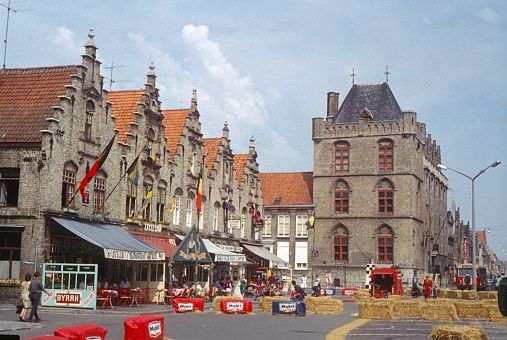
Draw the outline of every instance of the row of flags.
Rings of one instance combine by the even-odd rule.
[[[86,186],[97,173],[106,160],[114,143],[117,134],[115,134],[104,150],[87,173],[81,182],[79,189],[81,196],[85,195],[84,190]],[[139,161],[140,153],[127,170],[127,175],[133,185],[138,186],[140,174],[139,165]],[[202,192],[203,180],[202,171],[201,169],[197,184],[197,189],[195,201],[198,216],[202,210]],[[145,209],[152,201],[153,190],[149,190],[142,203],[142,209]],[[305,222],[307,230],[314,228],[315,218],[315,213]],[[230,187],[226,185],[226,198],[224,204],[224,209],[227,210],[229,206],[230,196]],[[261,217],[256,205],[253,203],[253,209],[254,221],[257,222],[261,221]],[[174,208],[175,199],[174,197],[170,200],[168,209],[171,213]],[[149,160],[150,164],[155,164],[158,160],[154,157],[150,155]]]

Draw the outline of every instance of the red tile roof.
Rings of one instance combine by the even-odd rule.
[[[119,130],[119,141],[126,143],[126,133],[130,132],[130,123],[134,121],[134,112],[138,112],[138,103],[141,102],[143,90],[122,90],[120,91],[113,91],[109,93],[107,98],[112,104],[112,113],[117,119],[114,127]]]
[[[183,127],[186,123],[186,118],[189,114],[189,109],[174,109],[170,110],[162,110],[163,117],[163,123],[165,127],[165,136],[167,139],[167,147],[170,151],[170,159],[174,161],[174,156],[177,150],[177,146],[180,141],[180,137],[183,132]]]
[[[206,159],[206,164],[208,175],[209,176],[210,176],[213,168],[214,162],[217,158],[218,153],[220,144],[221,142],[221,138],[203,138],[204,146],[204,152]]]
[[[260,173],[259,176],[262,192],[264,205],[309,205],[313,204],[313,172],[283,172],[279,173]]]
[[[60,101],[59,96],[66,95],[65,86],[71,84],[70,75],[78,73],[78,66],[74,65],[63,66],[13,69],[0,69],[0,142],[18,143],[29,142],[41,143],[41,130],[47,129],[47,123],[45,119],[52,116],[52,106],[58,105]]]
[[[243,176],[245,167],[249,156],[248,154],[235,154],[234,157],[234,167],[236,174],[236,178],[238,183],[238,187],[241,187],[242,176]]]

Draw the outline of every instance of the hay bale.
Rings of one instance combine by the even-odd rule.
[[[462,296],[461,298],[465,300],[476,300],[477,298],[477,293],[473,290],[465,290],[462,292]]]
[[[483,300],[480,301],[485,305],[483,306],[492,305],[499,307],[498,306],[498,300],[496,299],[485,299]]]
[[[458,317],[455,305],[448,300],[444,299],[439,300],[429,300],[428,302],[421,305],[421,316],[423,320],[449,320],[454,321],[458,320]]]
[[[461,299],[462,295],[462,291],[460,290],[449,290],[447,293],[447,298],[452,299]]]
[[[272,311],[272,302],[276,300],[282,300],[286,301],[290,299],[289,298],[280,296],[274,297],[266,296],[268,297],[259,298],[258,300],[261,311],[271,313]]]
[[[487,335],[482,328],[478,327],[465,326],[443,325],[433,327],[432,331],[429,336],[429,339],[436,340],[474,340],[486,340],[488,339]]]
[[[507,317],[503,316],[500,311],[498,305],[498,303],[494,305],[492,304],[486,304],[485,307],[487,314],[487,321],[494,322],[507,322]]]
[[[393,312],[394,310],[394,315],[398,316],[409,317],[421,317],[421,301],[417,300],[403,300],[401,301],[397,301],[394,303]]]
[[[479,300],[481,300],[490,299],[489,295],[490,297],[489,291],[478,291],[478,296]]]
[[[343,312],[343,302],[340,300],[332,299],[328,299],[330,300],[324,300],[318,301],[315,305],[315,311],[314,309],[315,314],[342,314]]]
[[[487,318],[487,312],[485,306],[482,302],[471,302],[459,301],[455,301],[454,303],[459,318]]]
[[[353,298],[358,301],[370,300],[371,299],[371,295],[369,291],[370,290],[358,290],[353,292]]]
[[[213,299],[212,308],[213,311],[219,312],[221,311],[220,306],[222,300],[243,300],[239,297],[231,296],[218,296]]]
[[[494,291],[489,291],[489,299],[496,299],[497,301],[498,297],[498,291],[496,290],[492,290]]]
[[[393,304],[396,301],[400,301],[402,300],[402,296],[400,295],[388,295],[388,300],[390,300]]]
[[[324,303],[327,301],[333,301],[333,299],[329,296],[323,296],[319,297],[306,297],[305,300],[306,308],[307,312],[315,312],[316,310],[316,306],[319,304]]]
[[[441,290],[437,290],[437,298],[447,298],[448,296],[448,294],[449,290],[447,289],[439,289]]]
[[[389,320],[393,319],[394,314],[393,309],[393,304],[383,303],[361,302],[358,303],[359,311],[359,317],[366,319],[385,320]]]

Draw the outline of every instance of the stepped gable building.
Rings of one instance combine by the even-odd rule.
[[[338,93],[329,92],[326,118],[313,118],[312,137],[314,145],[313,200],[315,207],[315,250],[319,254],[314,259],[313,273],[322,275],[330,269],[343,285],[354,285],[359,287],[364,283],[366,266],[370,261],[378,266],[398,266],[403,269],[404,279],[409,283],[414,275],[421,276],[436,269],[436,256],[447,250],[447,239],[436,238],[446,221],[447,208],[447,180],[436,167],[440,160],[440,147],[426,133],[426,124],[417,121],[417,114],[413,111],[402,111],[387,83],[375,84],[354,84],[340,106]],[[444,264],[437,269],[444,275]]]
[[[197,220],[195,201],[197,181],[203,169],[203,205],[199,222],[203,236],[221,242],[227,255],[231,250],[242,251],[241,241],[252,241],[250,219],[245,220],[245,240],[241,236],[241,230],[231,232],[225,228],[223,205],[226,185],[232,187],[229,205],[240,212],[247,212],[252,201],[262,204],[258,182],[258,169],[255,147],[251,143],[248,161],[241,165],[235,165],[226,124],[217,153],[205,155],[205,143],[201,131],[196,90],[192,94],[190,108],[163,111],[156,85],[155,65],[150,65],[146,83],[142,89],[109,92],[104,87],[92,29],[80,65],[74,65],[0,70],[0,217],[0,252],[7,254],[0,262],[0,280],[11,279],[11,285],[2,285],[2,296],[19,295],[19,281],[26,273],[41,269],[41,264],[49,262],[98,263],[98,275],[115,281],[128,275],[133,285],[153,289],[161,284],[164,276],[168,278],[167,261],[180,239]],[[109,144],[111,146],[102,165],[84,188],[84,196],[78,191],[82,181]],[[125,175],[128,169],[133,169],[138,158],[138,180]],[[241,263],[240,271],[253,271],[255,267],[244,268],[247,264]],[[235,168],[243,174],[239,182],[236,178]],[[98,232],[106,230],[109,234],[105,236]]]
[[[298,278],[303,275],[309,275],[312,264],[311,252],[313,245],[313,230],[307,230],[306,223],[314,211],[313,192],[313,172],[282,172],[278,173],[260,173],[260,181],[264,206],[264,227],[262,231],[262,241],[263,245],[289,264],[294,278]]]

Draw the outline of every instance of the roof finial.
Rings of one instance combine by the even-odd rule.
[[[351,75],[350,75],[352,78],[352,84],[355,84],[355,75],[356,77],[355,71],[353,66],[353,71]]]
[[[384,74],[386,75],[386,83],[388,83],[388,76],[390,73],[388,70],[388,65],[386,65],[386,70]]]
[[[90,27],[88,36],[89,38],[89,42],[88,40],[87,45],[94,46],[95,46],[94,38],[95,36],[94,30],[95,29],[91,28]]]

